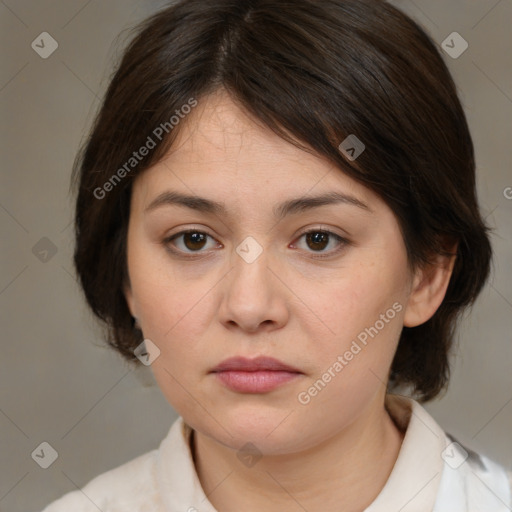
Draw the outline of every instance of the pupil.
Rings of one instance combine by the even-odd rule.
[[[192,232],[194,233],[185,233],[184,238],[185,244],[190,250],[197,249],[203,248],[201,247],[204,246],[204,234],[196,232]],[[187,240],[191,240],[191,244],[187,243]]]
[[[316,245],[320,243],[321,247],[316,247],[317,249],[323,249],[327,246],[329,237],[327,233],[317,232],[313,232],[315,233],[310,233],[307,235],[307,239],[308,245],[311,241],[313,245]],[[315,247],[311,247],[311,248],[315,248]]]

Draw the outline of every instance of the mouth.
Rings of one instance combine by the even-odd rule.
[[[225,386],[234,391],[242,393],[265,393],[273,390],[303,375],[301,371],[276,359],[267,357],[260,357],[253,359],[248,359],[241,357],[236,357],[227,359],[218,365],[211,371],[220,381]]]

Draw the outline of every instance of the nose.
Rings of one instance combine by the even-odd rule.
[[[248,237],[234,251],[231,259],[232,265],[231,269],[222,283],[223,289],[222,301],[219,312],[221,322],[229,329],[238,328],[251,333],[275,330],[286,324],[289,314],[288,308],[290,292],[278,276],[280,272],[279,265],[275,258],[271,257],[270,250],[265,248],[252,237]]]

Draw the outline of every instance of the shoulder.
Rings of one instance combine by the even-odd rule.
[[[88,483],[81,489],[69,492],[47,506],[42,512],[96,512],[100,510],[104,512],[121,512],[127,510],[145,510],[141,505],[157,502],[158,496],[156,485],[156,462],[158,450],[153,450],[131,460],[124,464],[97,476]]]
[[[66,494],[46,507],[42,512],[164,512],[170,510],[185,510],[192,509],[191,504],[203,504],[206,499],[196,474],[190,446],[192,429],[179,416],[172,425],[167,435],[161,442],[159,448],[144,454],[120,466],[99,475],[83,487]]]
[[[397,395],[388,395],[386,399],[387,408],[399,428],[406,433],[394,472],[400,476],[399,480],[411,482],[416,479],[415,486],[421,488],[421,481],[430,483],[418,496],[429,494],[428,507],[421,508],[441,512],[467,511],[476,512],[510,512],[512,508],[512,488],[510,471],[501,466],[486,456],[476,452],[461,443],[452,435],[444,430],[422,405],[410,398]]]
[[[435,512],[451,511],[455,503],[465,505],[468,510],[491,512],[507,512],[511,510],[512,504],[512,473],[483,454],[474,451],[458,442],[454,436],[445,433],[447,446],[442,455],[444,461],[438,497],[436,504]]]

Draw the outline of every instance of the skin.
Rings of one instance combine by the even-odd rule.
[[[168,156],[138,177],[133,187],[127,249],[129,277],[125,292],[130,311],[138,320],[143,332],[161,351],[151,367],[165,398],[194,430],[194,456],[198,477],[211,503],[220,512],[331,510],[358,511],[370,504],[383,488],[397,458],[403,437],[384,408],[386,383],[402,327],[419,325],[431,317],[443,299],[454,262],[442,259],[432,268],[411,270],[398,222],[389,207],[373,192],[350,178],[326,159],[300,150],[277,136],[238,108],[222,90],[202,101],[183,123]],[[271,356],[299,369],[303,374],[272,391],[254,394],[235,392],[224,386],[210,370],[225,359],[237,355],[248,357]],[[374,324],[396,302],[403,308],[306,406],[296,398],[320,378],[349,347],[358,334]],[[275,220],[272,207],[284,200],[335,191],[350,195],[367,205],[368,209],[345,203],[326,205]],[[148,210],[148,206],[163,192],[173,190],[225,203],[228,215],[206,213],[167,203]],[[256,239],[263,252],[249,264],[235,250],[248,235]],[[325,245],[308,242],[302,231],[324,229],[348,239],[340,244],[332,234]],[[236,452],[250,441],[263,457],[250,468],[240,461]],[[169,242],[169,237],[191,227],[209,235],[198,243],[183,235]]]

